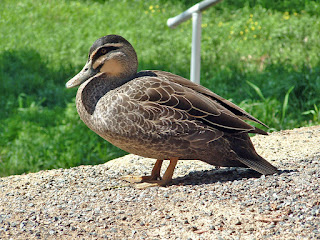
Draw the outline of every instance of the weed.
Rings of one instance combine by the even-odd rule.
[[[60,167],[66,168],[82,164],[99,164],[126,153],[105,141],[87,128],[80,120],[75,109],[74,98],[77,90],[67,90],[64,86],[65,82],[79,71],[85,63],[89,48],[96,39],[107,34],[118,34],[123,36],[133,44],[139,57],[139,69],[158,69],[171,72],[189,78],[189,73],[191,46],[191,21],[187,21],[173,30],[166,26],[167,19],[180,13],[194,4],[194,1],[138,1],[116,0],[56,1],[2,0],[0,12],[0,176]],[[320,6],[319,1],[299,0],[276,2],[263,0],[255,1],[250,0],[236,1],[226,0],[207,10],[203,14],[201,84],[224,97],[230,99],[250,113],[270,126],[269,131],[292,128],[306,125],[319,124],[320,80],[320,47],[319,34],[320,24],[318,10]]]

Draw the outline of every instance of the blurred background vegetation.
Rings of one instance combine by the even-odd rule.
[[[169,29],[166,25],[167,19],[180,13],[198,2],[187,0],[181,1],[103,0],[60,0],[44,1],[22,0],[2,0],[0,12],[0,176],[54,168],[66,168],[83,164],[99,164],[125,154],[93,133],[79,120],[74,101],[76,89],[68,90],[64,87],[65,82],[79,71],[85,63],[89,48],[96,39],[106,34],[120,34],[131,42],[137,51],[140,63],[140,69],[158,69],[172,72],[188,78],[189,73],[191,46],[191,21],[186,22],[174,29]],[[239,105],[256,117],[270,126],[270,131],[320,124],[320,57],[320,5],[318,1],[305,0],[279,1],[257,0],[226,0],[204,12],[202,27],[202,56],[201,83],[206,87]]]

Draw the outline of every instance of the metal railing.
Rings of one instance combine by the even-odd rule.
[[[167,20],[167,24],[169,27],[174,28],[183,22],[187,20],[192,17],[193,24],[192,25],[192,49],[191,58],[190,77],[190,81],[200,84],[200,68],[201,46],[201,31],[202,11],[216,4],[223,0],[205,0],[193,6],[184,12],[174,17]]]

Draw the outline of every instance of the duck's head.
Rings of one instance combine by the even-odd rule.
[[[69,88],[75,87],[80,85],[84,82],[94,77],[104,76],[105,77],[116,80],[127,80],[133,77],[137,73],[138,63],[136,52],[132,46],[127,40],[120,36],[116,35],[107,35],[96,40],[90,49],[88,58],[87,62],[81,71],[75,76],[66,83],[66,87]]]

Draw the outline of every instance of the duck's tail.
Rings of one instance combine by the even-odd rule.
[[[253,159],[251,159],[239,158],[239,161],[252,169],[264,175],[271,175],[278,172],[278,169],[266,160],[257,154],[257,157]]]
[[[266,175],[270,175],[278,172],[277,168],[270,163],[262,157],[256,152],[254,147],[248,134],[244,133],[243,134],[233,135],[232,138],[231,142],[231,146],[233,150],[237,155],[238,157],[238,161],[245,165],[262,174]]]

